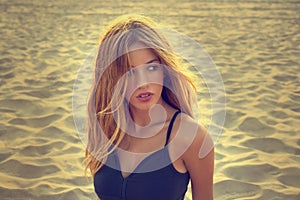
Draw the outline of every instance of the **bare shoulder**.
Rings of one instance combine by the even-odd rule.
[[[187,156],[190,155],[191,152],[198,152],[197,154],[200,159],[204,158],[205,157],[212,151],[214,146],[213,141],[211,137],[207,131],[205,127],[201,126],[200,124],[190,117],[186,115],[185,118],[185,123],[187,123],[187,127],[195,127],[196,131],[195,129],[193,140],[191,144],[188,149]]]
[[[177,117],[177,118],[174,125],[175,132],[171,138],[173,141],[174,139],[174,145],[176,145],[176,149],[180,149],[182,154],[181,153],[182,157],[183,161],[186,157],[194,156],[193,157],[197,156],[199,159],[203,158],[213,150],[213,142],[211,138],[206,129],[202,126],[195,120],[186,114],[182,113]]]
[[[193,199],[202,200],[213,200],[213,183],[214,161],[214,147],[213,142],[210,136],[204,127],[188,116],[184,114],[182,114],[180,125],[179,125],[177,134],[179,139],[177,145],[185,148],[185,150],[179,159],[184,163],[185,169],[189,172],[191,179],[192,191],[192,195]]]

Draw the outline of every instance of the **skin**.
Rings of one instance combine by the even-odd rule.
[[[193,200],[213,200],[213,182],[214,160],[214,154],[213,143],[206,131],[200,125],[187,115],[180,113],[174,123],[170,138],[170,145],[168,145],[170,156],[173,161],[174,168],[180,173],[189,172],[191,179]],[[150,123],[151,119],[149,115],[149,111],[153,105],[158,104],[164,108],[167,114],[166,122],[165,125],[158,134],[148,138],[140,138],[127,135],[123,143],[119,146],[127,151],[135,153],[143,153],[152,152],[164,147],[167,129],[171,118],[176,111],[173,107],[169,106],[161,97],[162,88],[161,84],[146,83],[135,88],[131,85],[129,89],[130,92],[125,96],[129,102],[130,112],[135,123],[140,126],[144,126]],[[134,68],[138,68],[148,66],[152,64],[159,64],[159,61],[154,53],[140,43],[137,43],[130,47],[137,50],[130,51],[129,56]],[[131,169],[132,172],[135,168],[147,155],[143,156],[128,158],[128,153],[126,157],[122,152],[118,152],[119,159],[121,164],[121,168]],[[142,92],[151,92],[154,94],[152,98],[149,102],[140,102],[136,97]],[[209,153],[203,158],[199,159],[199,153],[204,141],[210,143],[205,145],[210,149]],[[176,157],[176,152],[179,147],[186,147],[184,153]],[[156,74],[159,80],[163,79],[163,72]],[[123,172],[124,177],[128,176],[131,172]]]

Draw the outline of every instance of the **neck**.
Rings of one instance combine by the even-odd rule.
[[[166,120],[165,118],[166,116],[161,112],[166,112],[167,115],[168,111],[168,107],[167,103],[162,100],[157,104],[152,107],[152,108],[145,110],[138,109],[134,107],[130,107],[130,111],[133,121],[138,125],[143,127],[149,125],[150,123],[153,124],[162,122]],[[150,115],[151,112],[151,117]]]
[[[141,110],[133,108],[131,108],[130,111],[132,117],[134,122],[140,126],[144,126],[148,125],[151,121],[150,115],[149,114],[149,110]]]

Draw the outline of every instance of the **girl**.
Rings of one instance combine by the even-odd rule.
[[[118,17],[101,35],[96,58],[94,79],[88,103],[88,142],[86,152],[87,169],[90,169],[94,182],[95,190],[100,200],[175,200],[184,199],[189,181],[191,182],[193,200],[213,200],[213,187],[214,153],[212,141],[204,128],[199,125],[193,117],[192,103],[195,103],[196,89],[191,78],[180,59],[172,50],[169,43],[160,32],[157,25],[149,18],[137,15]],[[205,147],[208,155],[199,157],[199,151]]]

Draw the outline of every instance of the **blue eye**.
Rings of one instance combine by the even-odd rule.
[[[157,70],[158,66],[156,65],[151,65],[147,68],[149,72],[150,71],[154,71]]]

